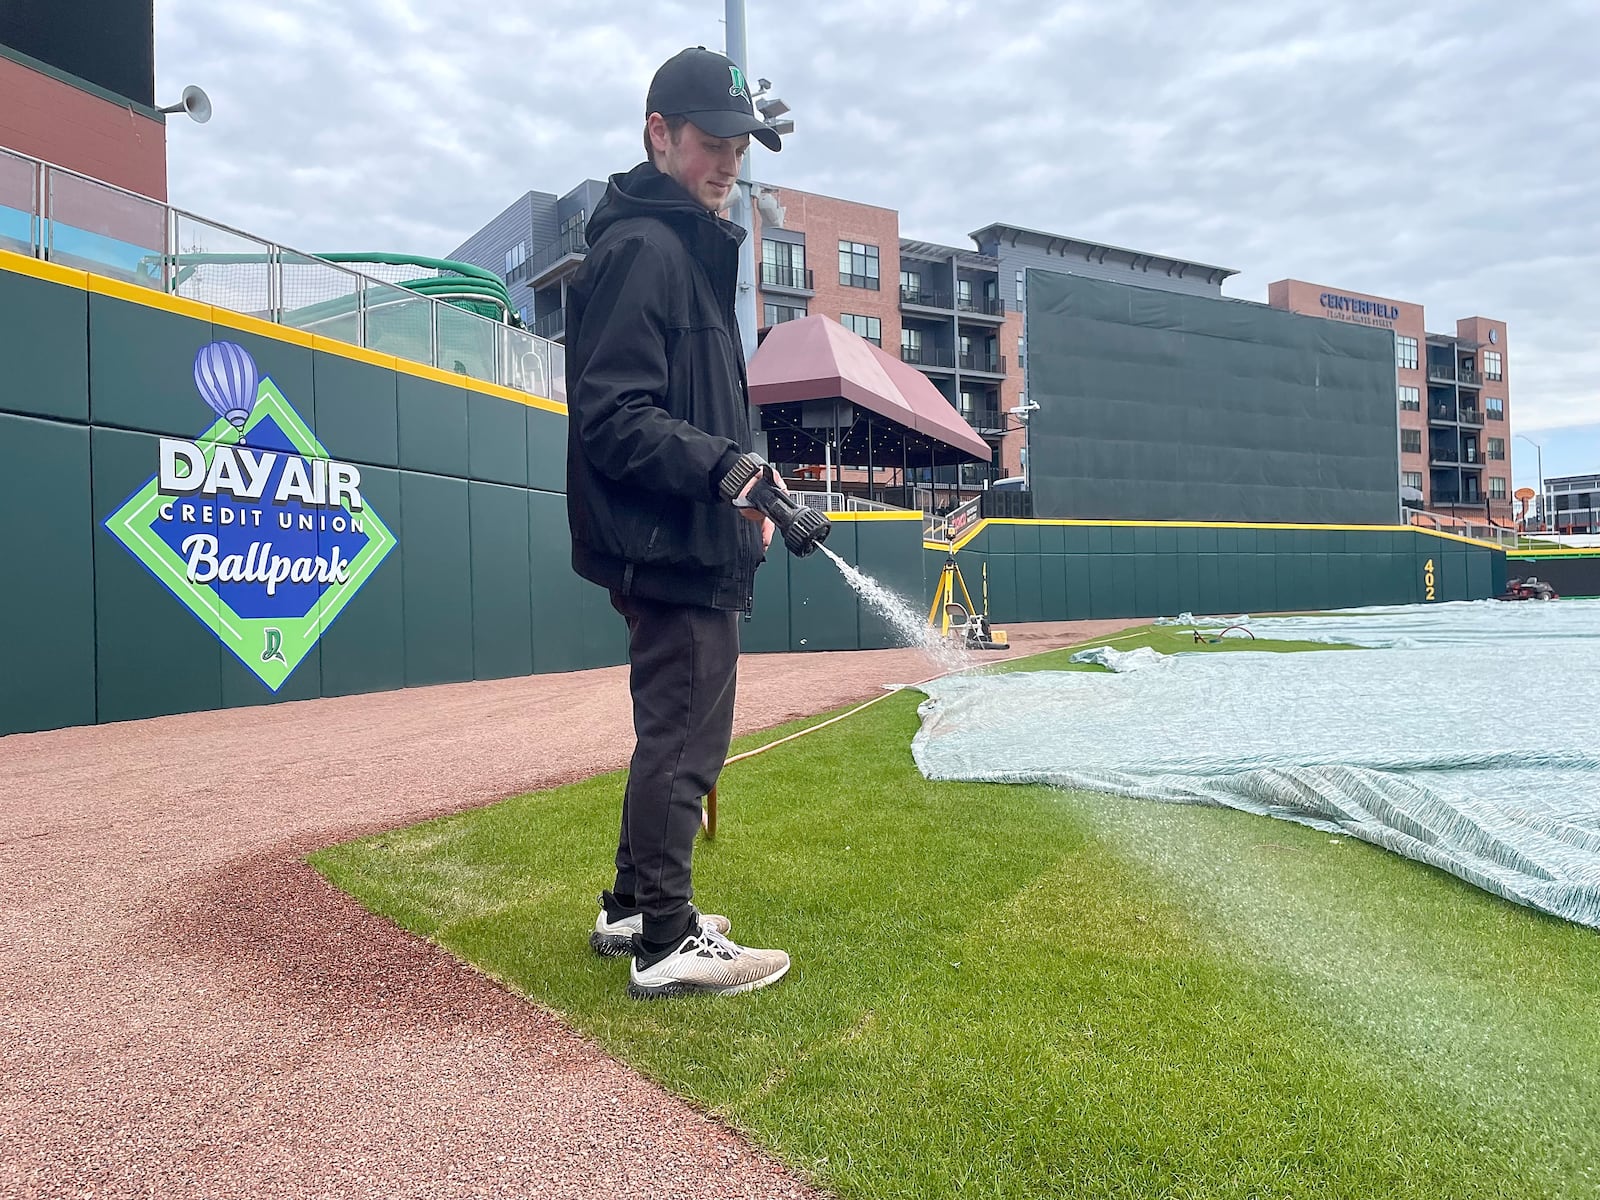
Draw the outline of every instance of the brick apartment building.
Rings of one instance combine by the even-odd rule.
[[[1233,269],[1005,224],[990,224],[971,233],[971,249],[901,237],[897,210],[757,182],[753,218],[758,330],[810,315],[825,315],[919,368],[994,451],[993,464],[912,469],[908,480],[889,480],[884,487],[938,485],[942,496],[971,494],[999,479],[1024,475],[1026,424],[1014,411],[1027,403],[1026,276],[1028,269],[1077,274],[1140,287],[1217,298]],[[1461,319],[1453,334],[1427,333],[1421,305],[1283,279],[1269,286],[1268,305],[1295,313],[1386,328],[1395,336],[1402,495],[1410,504],[1447,517],[1512,523],[1508,352],[1504,322],[1480,317]],[[504,273],[515,305],[533,332],[560,341],[564,334],[566,286],[587,252],[584,226],[606,185],[588,179],[564,195],[528,192],[449,255]],[[845,468],[838,476],[847,490],[864,488],[864,475]]]
[[[1142,286],[1216,297],[1232,270],[1004,224],[992,224],[971,234],[973,249],[901,238],[897,210],[756,183],[753,228],[759,330],[808,315],[825,315],[919,368],[995,452],[992,464],[912,469],[909,479],[884,482],[884,489],[937,485],[941,496],[973,494],[998,479],[1024,474],[1026,423],[1013,413],[1026,399],[1025,274],[1029,268],[1077,273]],[[565,194],[528,192],[447,255],[502,273],[525,325],[541,336],[562,340],[565,332],[566,288],[587,251],[584,226],[606,185],[588,179]],[[845,468],[839,476],[846,490],[865,487],[865,474]]]
[[[17,0],[0,8],[0,145],[158,200],[167,196],[166,116],[154,107],[154,41],[152,0],[130,0],[114,5],[94,5],[95,12],[64,20],[58,4],[43,0]],[[23,211],[30,209],[29,180],[19,168],[7,167],[0,177],[0,204]],[[61,220],[68,222],[81,218],[89,200],[64,183],[65,194],[51,198]]]
[[[1489,519],[1507,527],[1513,523],[1509,357],[1505,322],[1481,317],[1458,319],[1454,334],[1427,333],[1423,307],[1414,303],[1335,289],[1297,280],[1281,280],[1269,285],[1268,304],[1288,311],[1389,329],[1395,336],[1403,496],[1414,506],[1460,519]]]

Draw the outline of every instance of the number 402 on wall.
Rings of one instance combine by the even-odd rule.
[[[1436,586],[1435,563],[1431,558],[1424,563],[1424,571],[1425,601],[1436,601]]]

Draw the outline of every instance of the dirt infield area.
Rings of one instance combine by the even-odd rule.
[[[608,1058],[558,1020],[334,892],[302,860],[319,846],[625,766],[632,738],[624,667],[183,716],[0,738],[0,1195],[7,1197],[771,1197],[811,1195],[804,1183],[715,1122]],[[915,651],[749,656],[742,661],[736,728],[745,733],[878,694],[883,683],[919,680],[935,673]],[[1109,633],[1131,622],[1077,622],[1011,628],[1016,653],[1034,652]]]

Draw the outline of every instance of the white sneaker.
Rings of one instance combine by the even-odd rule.
[[[633,939],[635,935],[643,937],[643,917],[641,912],[614,921],[609,918],[603,901],[589,940],[591,948],[600,956],[615,957],[633,953]],[[732,925],[727,917],[716,914],[697,914],[699,923],[725,935]]]
[[[636,1000],[696,993],[731,995],[758,989],[777,982],[790,968],[790,957],[782,950],[748,948],[737,945],[703,921],[698,930],[691,931],[674,950],[646,967],[636,955],[631,965],[628,994]]]

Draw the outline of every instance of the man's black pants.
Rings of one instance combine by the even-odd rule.
[[[701,801],[715,784],[731,740],[739,641],[738,612],[665,603],[612,592],[612,604],[627,621],[629,633],[630,683],[636,739],[623,802],[614,893],[635,896],[644,917],[644,939],[657,943],[676,942],[689,930],[692,852],[701,821]]]

